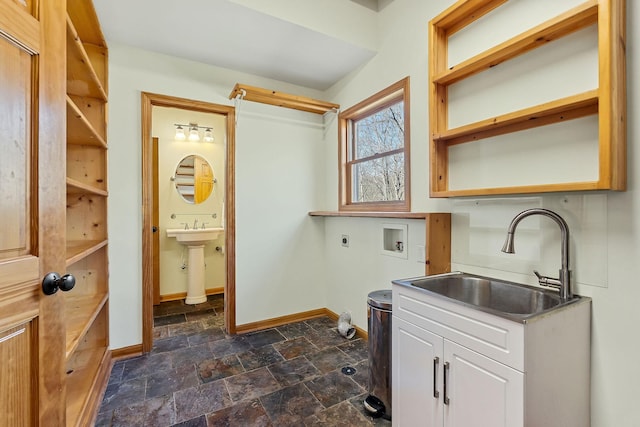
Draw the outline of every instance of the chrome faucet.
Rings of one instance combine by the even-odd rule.
[[[541,215],[546,216],[552,219],[559,225],[561,232],[561,266],[558,279],[542,276],[534,269],[534,273],[538,279],[540,286],[552,287],[558,289],[562,300],[567,301],[573,298],[571,283],[571,273],[569,269],[569,229],[567,224],[561,216],[551,210],[540,208],[532,208],[524,211],[515,216],[508,227],[507,237],[502,248],[502,252],[511,254],[515,253],[514,246],[514,236],[517,225],[523,219],[532,215]]]
[[[193,229],[197,229],[197,227],[198,219],[194,219]]]

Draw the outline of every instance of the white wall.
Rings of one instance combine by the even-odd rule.
[[[152,136],[159,138],[158,167],[158,182],[159,226],[160,265],[160,274],[159,283],[161,296],[173,295],[187,292],[188,261],[188,249],[174,238],[167,237],[166,230],[173,228],[184,228],[185,223],[191,228],[197,219],[199,227],[206,223],[207,227],[223,227],[223,208],[225,184],[226,120],[224,115],[153,106],[152,111]],[[197,204],[185,202],[177,191],[173,179],[177,166],[184,156],[197,155],[207,160],[211,167],[216,181],[212,192],[206,200]],[[222,251],[216,251],[216,246],[224,247],[224,233],[204,247],[205,260],[205,289],[214,289],[224,287],[225,281],[225,257]],[[211,126],[214,138],[213,142],[181,140],[175,140],[176,123],[181,124],[196,123],[200,126]]]
[[[544,219],[531,218],[522,222],[516,237],[516,254],[508,256],[499,252],[507,225],[514,214],[529,207],[542,206],[555,210],[566,218],[571,230],[572,262],[578,293],[593,298],[592,334],[592,427],[634,427],[640,425],[640,406],[636,403],[640,392],[640,365],[636,360],[640,345],[634,326],[640,323],[640,312],[637,308],[640,292],[637,279],[640,275],[640,214],[639,177],[633,166],[640,161],[640,151],[632,144],[640,135],[639,112],[640,88],[634,78],[640,71],[640,29],[632,23],[640,21],[640,8],[636,2],[627,2],[628,149],[629,183],[627,192],[615,192],[446,200],[436,200],[428,198],[428,41],[427,37],[428,21],[454,2],[447,0],[423,2],[411,0],[396,0],[380,13],[380,52],[375,58],[330,89],[326,98],[346,108],[407,75],[411,76],[411,113],[412,211],[452,211],[453,221],[452,268],[535,284],[531,269],[539,268],[543,274],[554,275],[560,264],[559,233],[555,224]],[[345,307],[364,309],[365,289],[383,288],[388,279],[383,272],[363,270],[357,281],[349,270],[356,259],[366,258],[369,266],[376,266],[381,260],[371,250],[353,245],[346,251],[335,242],[338,234],[351,234],[365,239],[378,232],[371,219],[326,218],[327,271],[337,271],[328,282],[328,308],[338,312]],[[326,209],[337,209],[337,172],[335,123],[330,123],[326,139]],[[401,277],[413,275],[415,265],[409,262],[391,273]],[[361,327],[364,315],[362,311],[354,315]],[[418,239],[419,231],[413,230],[408,238]],[[575,0],[566,0],[567,7],[574,4]]]
[[[242,324],[326,306],[323,284],[323,230],[306,215],[308,211],[319,207],[323,184],[315,179],[322,174],[321,149],[322,129],[320,116],[246,102],[241,105],[236,142],[236,238],[237,256],[236,261],[237,323]],[[112,348],[120,348],[141,343],[142,333],[141,269],[142,265],[141,232],[141,122],[140,95],[143,91],[227,105],[234,104],[227,98],[236,82],[319,98],[321,94],[315,91],[236,72],[139,50],[110,42],[109,83],[109,225],[110,287],[110,344]]]

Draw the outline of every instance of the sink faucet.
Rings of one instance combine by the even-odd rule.
[[[559,225],[561,232],[561,268],[559,271],[559,279],[542,276],[534,269],[534,273],[538,279],[539,284],[543,286],[557,288],[563,301],[567,301],[573,298],[571,286],[571,273],[569,269],[569,229],[567,224],[561,216],[551,210],[540,208],[532,208],[524,211],[515,216],[509,225],[505,242],[502,248],[502,252],[511,254],[515,253],[514,246],[514,236],[517,225],[523,219],[532,215],[539,215],[546,216],[552,219]]]
[[[194,220],[193,229],[197,229],[197,225],[198,221],[197,219]]]

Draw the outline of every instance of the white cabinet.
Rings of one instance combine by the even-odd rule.
[[[399,285],[393,285],[392,360],[392,401],[394,426],[462,427],[577,426],[589,426],[590,300],[586,298],[551,314],[519,323],[473,309]]]

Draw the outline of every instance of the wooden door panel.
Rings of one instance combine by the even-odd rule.
[[[31,235],[30,224],[31,212],[30,183],[31,145],[32,137],[31,126],[33,122],[31,105],[32,89],[32,56],[27,52],[6,38],[0,35],[0,56],[4,59],[0,63],[0,79],[3,83],[3,101],[0,105],[0,141],[2,141],[0,161],[0,222],[3,226],[3,231],[0,237],[0,261],[25,255],[31,253]]]
[[[34,379],[37,372],[33,370],[37,365],[37,349],[32,348],[37,344],[33,331],[37,329],[33,324],[32,320],[1,332],[0,333],[0,384],[0,425],[17,427],[37,425],[37,398],[38,388],[37,383]]]

